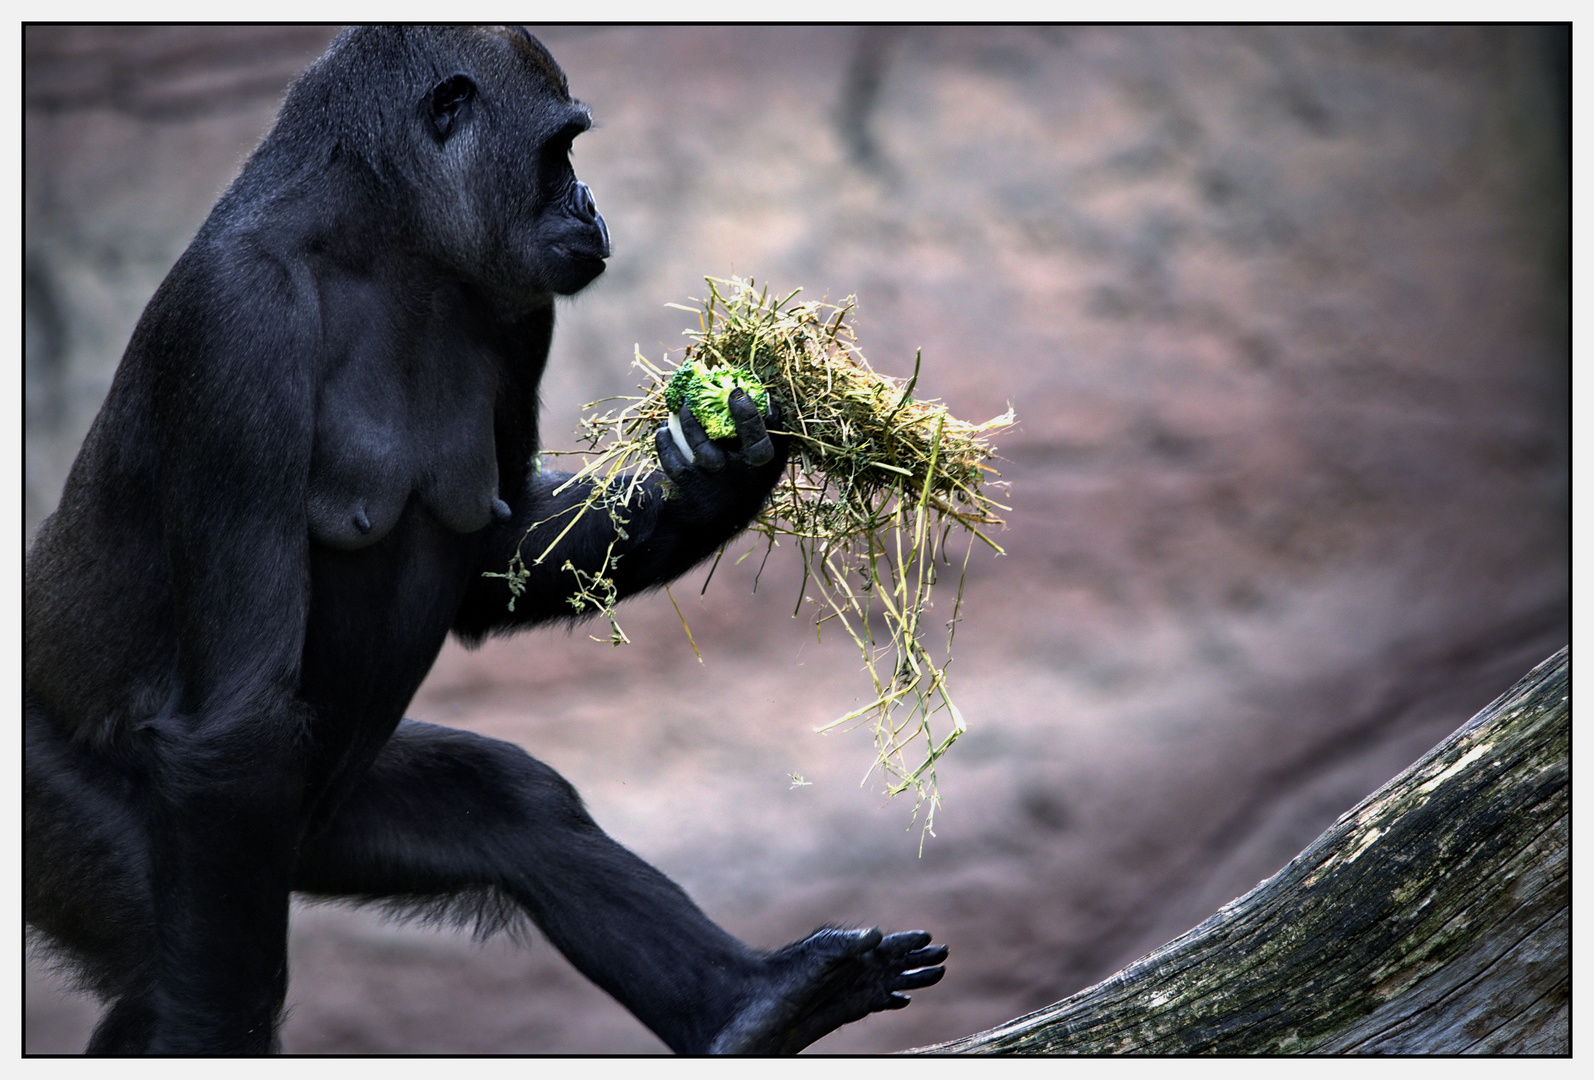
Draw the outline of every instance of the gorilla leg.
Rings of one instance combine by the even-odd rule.
[[[149,882],[146,826],[136,795],[136,778],[70,741],[33,701],[25,702],[23,878],[25,920],[44,935],[48,959],[67,967],[78,985],[112,1001],[149,972],[154,948],[154,914]]]
[[[436,908],[451,898],[492,920],[491,905],[507,900],[526,914],[575,966],[677,1049],[704,1048],[729,1018],[741,983],[751,979],[758,958],[710,921],[676,885],[604,834],[585,812],[575,791],[559,774],[508,743],[405,720],[322,833],[306,842],[294,886],[302,893],[405,902]]]
[[[220,888],[184,888],[180,877],[164,867],[196,865],[192,832],[172,825],[173,811],[156,800],[147,777],[67,738],[34,702],[27,705],[24,785],[25,917],[82,985],[110,1004],[91,1037],[89,1053],[190,1052],[262,1053],[276,1048],[276,1025],[286,987],[287,877],[277,891],[252,889],[250,879],[231,875]],[[259,844],[226,850],[238,860],[258,862]]]
[[[897,991],[931,984],[941,977],[945,948],[925,948],[926,934],[900,934],[882,940],[878,931],[823,930],[770,956],[757,953],[715,925],[675,884],[603,833],[586,813],[574,789],[554,771],[511,745],[464,732],[406,720],[325,829],[302,852],[294,888],[308,894],[441,907],[454,901],[491,918],[494,900],[522,910],[581,972],[623,1004],[676,1052],[793,1052],[839,1026],[877,1010],[908,1003]]]

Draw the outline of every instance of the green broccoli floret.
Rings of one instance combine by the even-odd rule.
[[[665,390],[665,403],[670,413],[677,415],[686,399],[687,388],[700,367],[694,359],[681,364],[676,370]]]
[[[693,415],[711,439],[720,439],[735,436],[735,423],[729,411],[728,401],[732,390],[739,387],[751,396],[761,412],[767,411],[769,398],[767,390],[752,372],[744,367],[725,365],[707,368],[695,360],[680,365],[665,390],[665,403],[672,414],[679,414],[683,404],[689,405]]]

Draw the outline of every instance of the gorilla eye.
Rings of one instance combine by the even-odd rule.
[[[430,96],[430,117],[439,137],[446,137],[475,93],[476,89],[474,82],[465,74],[454,74],[438,83],[432,90]]]
[[[546,145],[549,152],[562,158],[568,158],[572,151],[575,138],[580,134],[588,129],[590,125],[583,122],[574,122],[567,124],[552,136]]]

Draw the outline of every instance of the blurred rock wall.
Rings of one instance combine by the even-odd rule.
[[[857,659],[789,618],[795,571],[775,564],[755,595],[732,570],[706,596],[678,587],[706,663],[691,663],[666,597],[633,604],[627,651],[553,633],[445,655],[415,713],[515,738],[574,778],[608,828],[676,875],[733,930],[772,946],[825,919],[922,923],[954,947],[948,978],[903,1013],[846,1029],[815,1049],[883,1050],[964,1035],[1075,991],[1180,932],[1279,867],[1322,828],[1565,641],[1568,621],[1569,58],[1564,37],[1538,28],[613,27],[540,31],[599,121],[573,155],[611,227],[617,252],[604,279],[564,308],[545,400],[549,439],[568,448],[580,403],[630,388],[633,343],[655,359],[678,344],[688,317],[663,305],[703,295],[702,276],[742,274],[814,297],[858,295],[857,336],[877,369],[904,376],[923,347],[921,390],[977,421],[1015,405],[1022,423],[1000,443],[1013,506],[1002,557],[971,562],[953,679],[972,729],[941,770],[946,801],[922,859],[902,807],[857,786],[868,738],[813,737],[812,726],[844,710]],[[47,514],[141,307],[271,118],[284,85],[331,37],[327,28],[30,28],[25,32],[26,527]],[[551,954],[381,926],[368,916],[314,908],[297,922],[290,1050],[650,1051],[658,1044]],[[32,983],[29,1049],[79,1046],[88,1012]],[[755,731],[702,706],[731,683],[768,705]]]

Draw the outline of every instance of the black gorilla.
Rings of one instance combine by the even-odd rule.
[[[536,471],[538,386],[552,338],[555,296],[576,293],[601,273],[610,249],[605,223],[568,162],[571,141],[591,122],[544,47],[519,29],[350,29],[290,88],[278,119],[149,303],[75,464],[58,511],[41,526],[25,567],[25,917],[109,1005],[89,1045],[101,1052],[256,1052],[273,1050],[286,987],[286,933],[290,891],[472,918],[492,927],[526,916],[582,971],[679,1052],[789,1052],[941,978],[945,951],[923,934],[825,929],[773,953],[756,952],[718,928],[671,882],[599,831],[567,781],[514,746],[402,717],[450,630],[467,641],[569,615],[567,561],[594,570],[616,535],[607,515],[590,515],[539,568],[511,614],[501,572],[527,529],[582,497],[552,494],[561,477]],[[752,520],[782,468],[787,444],[743,394],[735,400],[739,439],[715,446],[690,422],[691,456],[659,440],[673,498],[653,476],[630,508],[613,573],[622,596],[663,584],[701,561]]]

